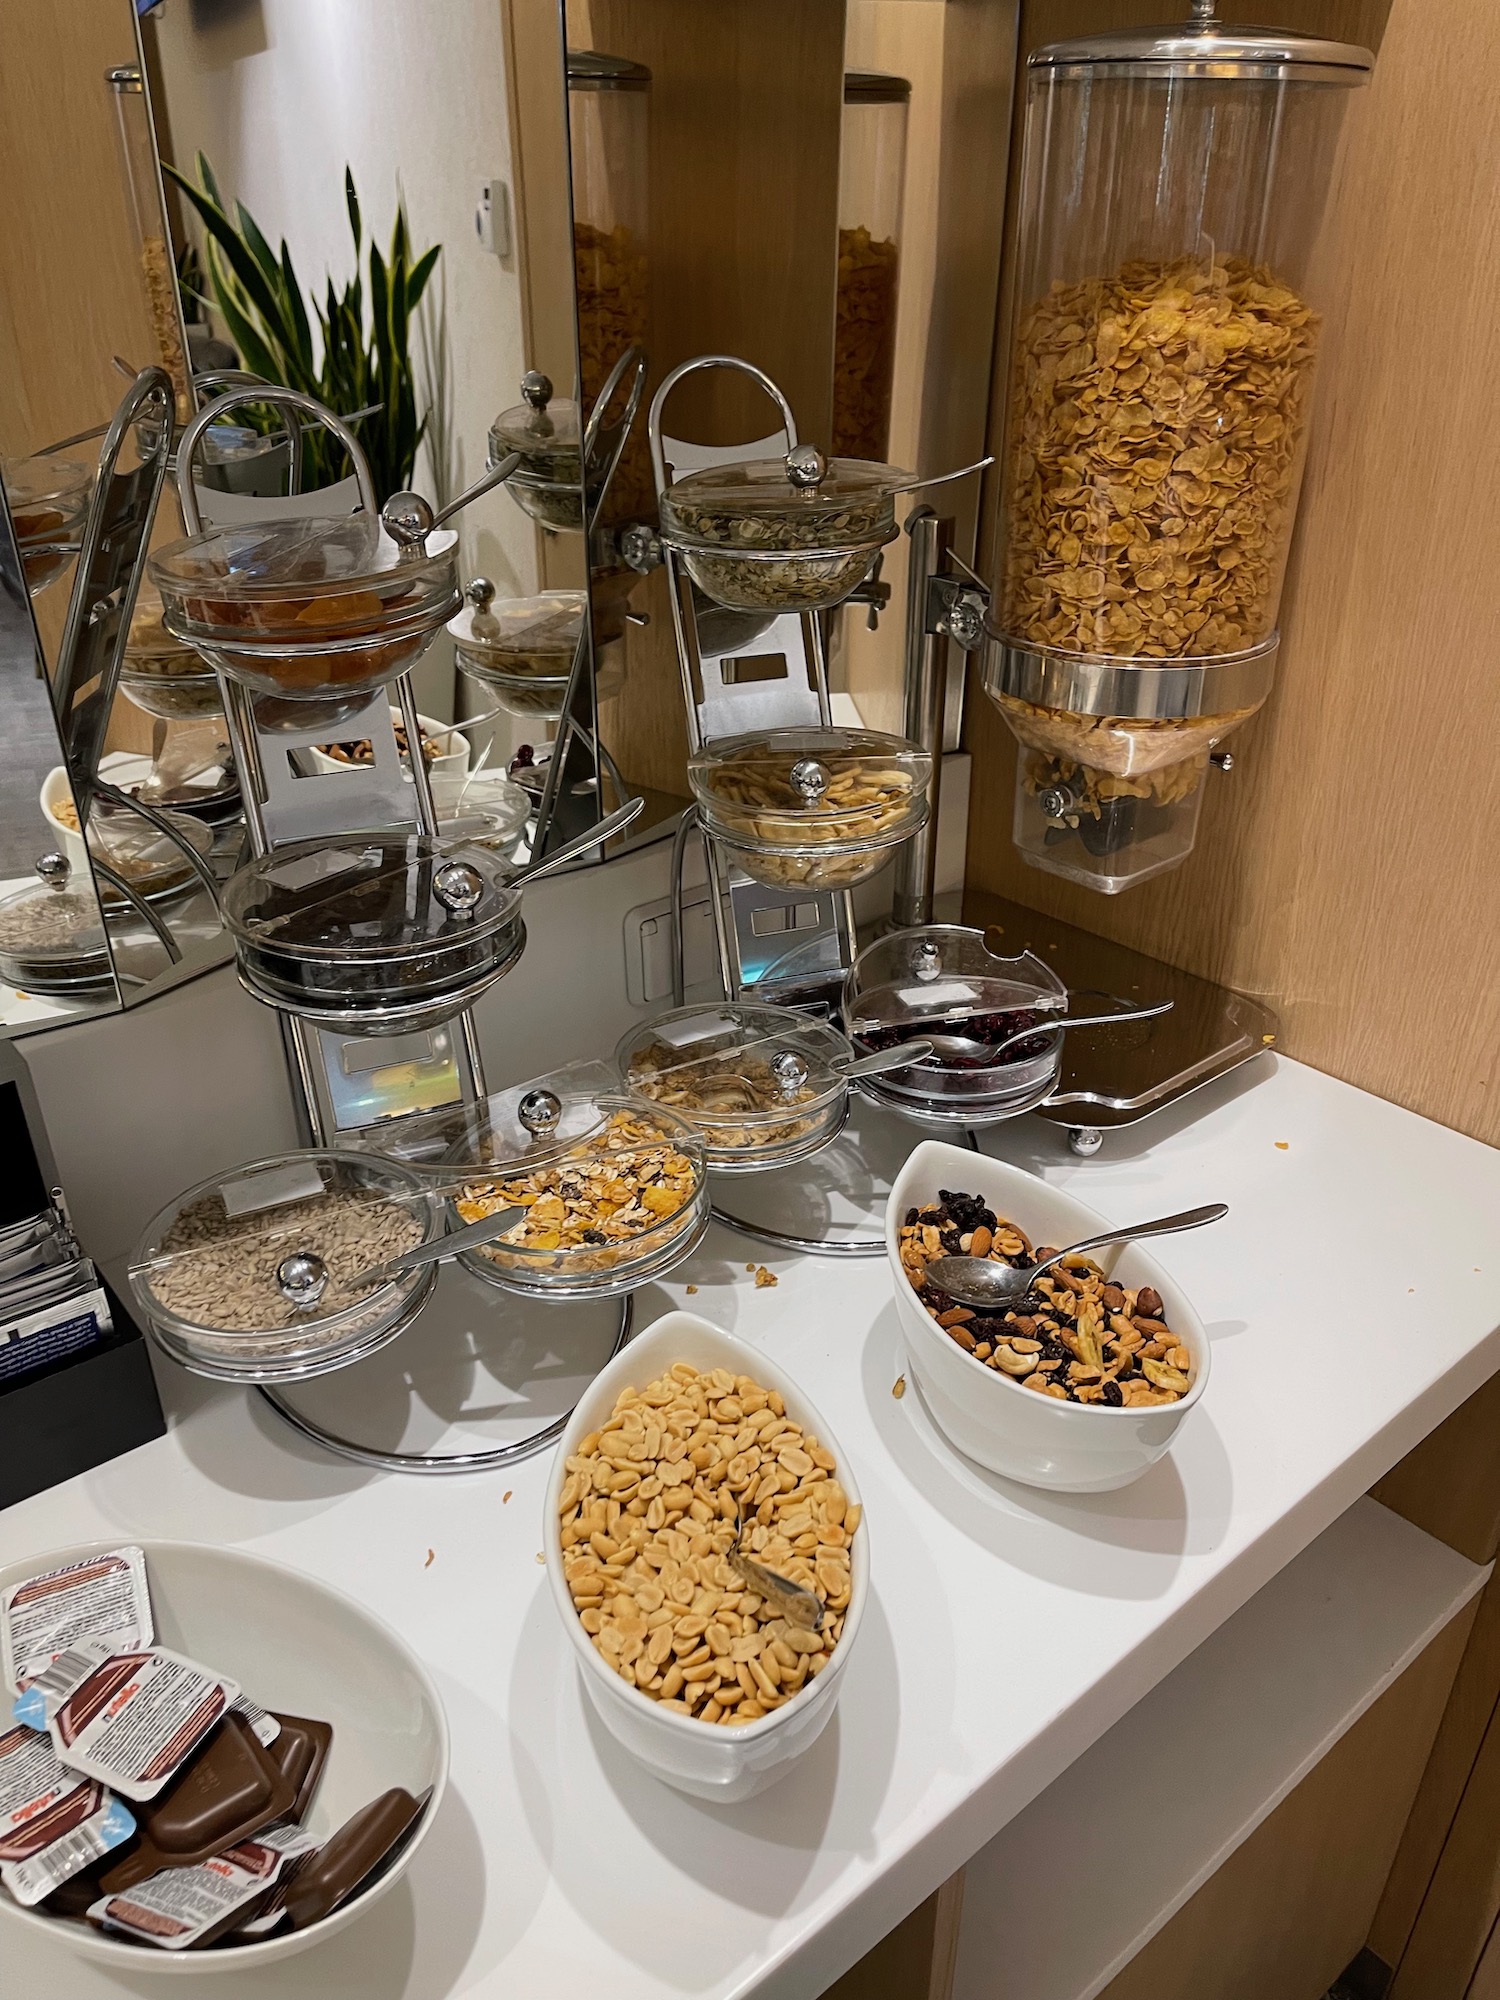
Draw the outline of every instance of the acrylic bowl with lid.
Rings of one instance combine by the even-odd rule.
[[[252,1383],[300,1380],[331,1372],[377,1351],[410,1325],[434,1286],[437,1265],[406,1271],[366,1289],[354,1283],[357,1274],[397,1252],[430,1242],[442,1229],[442,1204],[419,1175],[395,1160],[372,1152],[308,1149],[259,1160],[199,1182],[166,1206],[143,1230],[129,1267],[130,1287],[156,1345],[191,1372],[217,1379]]]
[[[390,1861],[328,1917],[301,1930],[247,1944],[181,1951],[155,1950],[17,1903],[0,1891],[0,1963],[9,1971],[28,1934],[38,1950],[72,1952],[110,1970],[133,1993],[139,1978],[261,1972],[359,1922],[406,1874],[441,1808],[449,1769],[449,1735],[442,1701],[429,1673],[401,1636],[362,1604],[310,1575],[239,1549],[175,1541],[143,1541],[158,1642],[232,1676],[259,1705],[278,1712],[329,1721],[334,1732],[326,1767],[305,1823],[315,1838],[325,1840],[355,1812],[394,1786],[429,1798],[412,1832]],[[43,1551],[0,1568],[0,1587],[115,1549],[132,1537]],[[70,2000],[75,1988],[60,1959],[49,1963],[58,2000]]]
[[[1182,1287],[1142,1245],[1111,1245],[1091,1253],[1113,1281],[1127,1288],[1153,1287],[1161,1296],[1166,1322],[1192,1357],[1189,1391],[1177,1403],[1134,1409],[1071,1403],[1029,1391],[965,1351],[926,1312],[900,1263],[898,1231],[909,1211],[936,1202],[942,1189],[979,1195],[996,1214],[1017,1224],[1035,1245],[1065,1246],[1108,1228],[1109,1217],[1014,1165],[930,1139],[915,1148],[892,1189],[887,1206],[886,1239],[896,1305],[911,1373],[936,1426],[963,1455],[989,1470],[1029,1485],[1067,1492],[1108,1491],[1131,1484],[1161,1458],[1203,1394],[1210,1369],[1210,1348],[1203,1324]]]
[[[675,1789],[718,1803],[735,1803],[755,1795],[788,1773],[811,1747],[830,1720],[849,1661],[859,1640],[869,1593],[868,1523],[863,1521],[851,1545],[851,1592],[842,1635],[825,1669],[784,1706],[745,1726],[726,1728],[667,1710],[607,1668],[583,1627],[565,1580],[559,1510],[568,1464],[583,1438],[607,1420],[622,1389],[641,1386],[684,1360],[705,1371],[723,1367],[783,1396],[788,1416],[820,1441],[836,1458],[838,1480],[851,1503],[863,1505],[852,1462],[826,1422],[793,1379],[767,1355],[690,1312],[670,1312],[645,1330],[594,1379],[579,1401],[560,1442],[548,1485],[543,1530],[549,1592],[577,1662],[587,1698],[606,1729],[649,1773]]]

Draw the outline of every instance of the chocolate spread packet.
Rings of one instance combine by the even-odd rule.
[[[195,1747],[231,1707],[239,1693],[238,1683],[165,1649],[113,1654],[100,1661],[99,1642],[84,1642],[60,1658],[28,1688],[15,1705],[16,1719],[35,1727],[42,1715],[60,1759],[72,1769],[97,1779],[134,1802],[150,1800],[163,1789]]]
[[[0,1591],[0,1667],[6,1695],[21,1691],[62,1653],[82,1639],[109,1638],[112,1650],[128,1651],[151,1645],[154,1633],[144,1554],[133,1544],[22,1580]]]
[[[122,1894],[102,1896],[88,1911],[89,1920],[109,1932],[171,1951],[205,1946],[243,1922],[251,1905],[262,1901],[291,1861],[312,1851],[316,1842],[298,1827],[275,1826],[198,1866],[167,1868]]]
[[[135,1818],[122,1802],[109,1796],[102,1785],[65,1768],[58,1759],[50,1737],[19,1726],[0,1736],[0,1881],[22,1906],[33,1906],[126,1841],[135,1830]]]
[[[241,1715],[232,1710],[192,1755],[162,1792],[136,1809],[141,1840],[102,1873],[102,1893],[120,1893],[164,1868],[196,1866],[256,1835],[264,1827],[287,1820],[296,1789]]]
[[[352,1816],[299,1870],[286,1894],[285,1905],[291,1928],[299,1930],[323,1919],[354,1893],[401,1844],[420,1820],[431,1791],[418,1798],[401,1788],[392,1788]]]
[[[271,1755],[296,1789],[287,1817],[301,1823],[305,1818],[320,1782],[334,1734],[332,1725],[318,1720],[279,1714],[272,1716],[282,1731],[271,1746]]]

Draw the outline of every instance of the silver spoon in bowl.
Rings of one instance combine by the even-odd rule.
[[[1019,1030],[992,1044],[961,1035],[947,1035],[924,1028],[924,1034],[939,1062],[963,1062],[973,1068],[985,1068],[995,1063],[1004,1050],[1024,1041],[1060,1030],[1111,1025],[1155,1018],[1171,1011],[1175,1004],[1171,999],[1143,1008],[1093,1016],[1067,1017],[1043,1017],[1035,1025]]]
[[[943,1256],[926,1265],[926,1280],[961,1304],[988,1311],[1015,1305],[1030,1290],[1038,1276],[1061,1261],[1098,1246],[1185,1231],[1217,1221],[1228,1214],[1228,1204],[1218,1202],[1143,1223],[1112,1228],[1054,1252],[1025,1270],[996,1259],[965,1256]]]

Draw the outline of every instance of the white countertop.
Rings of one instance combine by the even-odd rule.
[[[1200,1309],[1215,1347],[1213,1383],[1168,1456],[1132,1489],[1102,1496],[1048,1496],[1006,1484],[958,1460],[931,1429],[915,1392],[890,1394],[903,1365],[884,1262],[778,1258],[721,1229],[641,1307],[685,1303],[775,1353],[834,1424],[865,1489],[875,1598],[833,1722],[798,1773],[746,1806],[711,1808],[673,1794],[639,1771],[590,1719],[536,1559],[546,1455],[501,1474],[430,1480],[374,1474],[305,1447],[241,1393],[172,1379],[177,1419],[168,1438],[0,1515],[0,1562],[95,1535],[216,1540],[256,1549],[349,1589],[401,1630],[434,1670],[453,1724],[453,1787],[408,1880],[344,1937],[254,1978],[178,1977],[178,2000],[250,1990],[281,2000],[493,2000],[531,1992],[553,2000],[765,1993],[811,1999],[1004,1824],[1500,1366],[1500,1153],[1292,1063],[1269,1058],[1079,1162],[1058,1132],[1028,1118],[992,1134],[988,1146],[1125,1220],[1220,1197],[1232,1204],[1226,1223],[1161,1247]],[[6,1941],[18,1991],[49,1988],[76,2000],[159,1991],[149,1972],[121,1981],[66,1954]],[[757,1290],[743,1268],[753,1252],[780,1274],[777,1288]]]

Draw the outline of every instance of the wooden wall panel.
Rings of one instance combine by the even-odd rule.
[[[1322,252],[1320,294],[1329,309],[1308,475],[1284,605],[1279,684],[1265,712],[1234,739],[1236,773],[1211,780],[1197,851],[1179,871],[1109,900],[1024,867],[1010,843],[1013,742],[987,701],[971,702],[969,732],[975,763],[968,880],[1267,999],[1282,1012],[1287,1053],[1481,1138],[1500,1141],[1500,985],[1492,971],[1500,915],[1500,765],[1492,742],[1500,714],[1500,657],[1488,587],[1500,568],[1500,463],[1489,443],[1500,430],[1500,178],[1493,138],[1493,80],[1500,71],[1500,10],[1460,0],[1394,0],[1382,39],[1385,0],[1287,0],[1233,11],[1381,43],[1374,81],[1354,107]],[[1154,1],[1028,0],[1028,39],[1161,13]]]
[[[1473,1618],[1472,1605],[1446,1628],[1247,1840],[1101,1994],[1100,2000],[1318,2000],[1360,1949]],[[1121,1827],[1121,1839],[1150,1838],[1150,1827]]]

